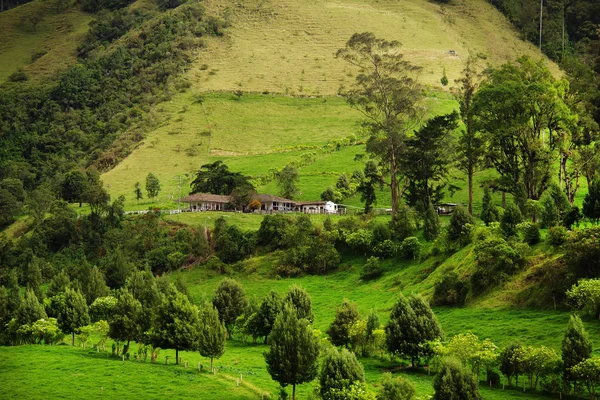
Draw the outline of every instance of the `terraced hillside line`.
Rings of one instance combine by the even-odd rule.
[[[257,92],[264,91],[288,94],[336,94],[340,86],[352,83],[354,71],[332,55],[356,32],[370,31],[385,39],[401,41],[407,59],[423,68],[420,79],[424,83],[442,89],[440,81],[445,67],[451,87],[455,86],[454,80],[458,78],[469,55],[477,55],[484,59],[483,66],[488,63],[498,65],[524,54],[538,59],[542,56],[534,46],[519,39],[517,33],[503,16],[484,0],[463,0],[447,5],[421,0],[321,0],[307,1],[285,0],[206,0],[207,11],[230,21],[232,25],[224,39],[209,41],[208,51],[200,56],[191,74],[195,87],[205,90],[240,90]]]

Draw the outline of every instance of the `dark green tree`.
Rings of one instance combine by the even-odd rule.
[[[500,222],[500,227],[505,237],[509,238],[518,235],[517,225],[523,221],[523,217],[517,205],[513,203],[509,203],[505,209]]]
[[[471,234],[475,225],[475,219],[460,205],[453,210],[447,229],[447,236],[449,241],[457,243],[461,246],[463,246],[471,241]]]
[[[141,199],[143,199],[143,194],[141,186],[139,182],[136,182],[134,186],[134,192],[136,200],[138,204]]]
[[[350,342],[349,331],[351,326],[361,318],[355,303],[351,303],[348,299],[344,299],[342,305],[336,308],[335,317],[327,331],[327,333],[332,344],[336,346],[343,346],[348,347]]]
[[[44,298],[41,290],[42,280],[42,273],[39,264],[40,260],[34,257],[29,263],[26,270],[27,288],[33,290],[36,296],[41,303]]]
[[[482,210],[480,216],[483,222],[488,225],[492,222],[499,222],[499,213],[498,209],[494,203],[489,187],[486,185],[484,188],[484,193],[482,201]]]
[[[47,297],[52,297],[65,292],[67,287],[70,283],[70,279],[68,273],[64,269],[54,276],[54,277],[50,282],[47,289],[46,293]]]
[[[504,348],[500,354],[498,359],[500,372],[506,376],[508,381],[508,385],[512,387],[512,378],[515,377],[516,381],[516,386],[518,386],[518,378],[523,372],[517,356],[521,351],[523,346],[517,342],[513,342]]]
[[[600,220],[600,178],[595,178],[592,182],[591,186],[588,188],[588,192],[584,198],[583,206],[582,211],[583,211],[583,215],[591,220],[596,221]]]
[[[111,289],[117,289],[122,287],[125,283],[133,268],[127,259],[123,249],[119,247],[108,254],[100,260],[100,266],[105,275],[106,283]]]
[[[413,366],[416,367],[419,356],[421,353],[420,343],[422,342],[420,335],[419,326],[416,315],[407,299],[401,293],[399,298],[392,309],[389,321],[385,328],[387,336],[386,341],[388,350],[393,354],[403,357],[410,358]]]
[[[187,297],[175,290],[173,295],[164,297],[155,311],[153,324],[149,335],[151,343],[155,346],[163,348],[175,349],[176,353],[176,364],[179,364],[179,351],[182,350],[192,351],[198,349],[198,344],[199,334],[198,330],[199,324],[199,316],[197,307],[190,303]]]
[[[96,298],[100,297],[104,297],[109,295],[109,290],[106,284],[105,278],[103,273],[97,267],[93,267],[90,271],[89,278],[84,288],[84,293],[88,304],[91,304]]]
[[[224,278],[219,284],[212,299],[212,303],[218,311],[220,320],[222,321],[227,328],[229,334],[230,334],[237,318],[244,313],[248,304],[246,294],[241,284],[234,280],[229,278]]]
[[[319,391],[320,397],[324,400],[338,400],[340,391],[347,389],[356,382],[365,382],[364,370],[362,365],[356,358],[354,353],[344,347],[340,353],[336,347],[330,347],[326,352],[321,364],[321,368],[319,374]]]
[[[319,339],[314,333],[308,320],[303,318],[299,319],[296,310],[286,305],[277,318],[268,339],[270,346],[269,350],[264,353],[267,369],[273,380],[278,381],[283,388],[292,384],[292,400],[295,400],[295,393],[296,385],[312,381],[317,375],[317,364],[320,348]]]
[[[433,203],[429,202],[424,216],[423,227],[424,238],[428,241],[432,241],[439,236],[441,228],[441,223],[438,215],[434,208]]]
[[[571,372],[571,368],[592,356],[592,344],[579,316],[573,313],[570,318],[567,330],[563,339],[562,344],[563,376],[568,381],[573,381],[576,379]]]
[[[482,398],[479,392],[479,386],[475,377],[467,368],[463,366],[456,360],[449,359],[445,361],[441,369],[435,377],[433,383],[434,391],[433,400],[481,400]]]
[[[296,311],[299,319],[304,318],[308,320],[311,324],[314,320],[314,317],[312,309],[312,300],[310,295],[305,289],[300,286],[292,285],[289,289],[287,294],[284,300],[284,304],[287,304],[293,307]]]
[[[146,178],[145,188],[149,199],[152,199],[157,196],[160,190],[160,182],[157,177],[153,174],[149,172]]]
[[[395,219],[401,196],[401,157],[406,148],[405,143],[406,136],[415,126],[420,117],[418,105],[424,95],[415,78],[418,69],[405,60],[399,51],[400,43],[376,38],[372,32],[354,33],[343,49],[338,50],[336,57],[342,59],[358,69],[354,86],[343,93],[350,105],[362,112],[365,117],[364,125],[369,129],[370,137],[367,143],[367,150],[378,162],[383,174],[389,174],[391,180],[385,184],[390,187],[392,204],[392,218]]]
[[[391,373],[385,372],[382,377],[381,385],[381,389],[377,397],[377,400],[413,400],[416,392],[415,385],[409,380],[401,376],[393,378]]]
[[[80,204],[78,205],[81,207],[88,185],[88,179],[86,175],[82,172],[78,170],[74,170],[66,174],[61,185],[61,197],[66,201],[70,203],[76,202]]]
[[[249,181],[249,178],[238,172],[231,172],[225,164],[221,161],[215,161],[214,163],[202,165],[196,175],[196,177],[191,183],[191,193],[209,193],[225,195],[230,195],[236,187],[245,186],[252,186]]]
[[[381,187],[383,185],[383,181],[375,162],[371,160],[368,160],[365,166],[364,173],[364,178],[360,182],[356,190],[361,194],[361,201],[365,201],[365,215],[372,211],[373,206],[376,201],[376,189]]]
[[[401,161],[401,167],[408,181],[408,185],[405,194],[409,204],[414,207],[419,201],[424,204],[437,203],[444,197],[444,189],[447,185],[447,176],[452,160],[452,133],[458,126],[458,114],[454,112],[450,114],[435,117],[427,121],[425,125],[417,131],[406,142],[407,149]]]
[[[281,196],[287,199],[294,199],[298,195],[299,191],[297,185],[299,181],[299,177],[298,172],[296,167],[290,164],[288,164],[280,171],[276,175],[276,181],[279,188],[279,192]]]
[[[0,227],[6,226],[14,222],[16,216],[21,208],[20,204],[14,196],[6,189],[0,188]]]
[[[27,324],[31,324],[42,318],[47,318],[47,315],[42,304],[39,301],[35,293],[31,290],[26,290],[24,299],[20,303],[19,307],[16,311],[15,317],[19,326]]]
[[[211,372],[213,369],[213,358],[219,358],[224,354],[227,336],[227,331],[223,323],[220,321],[218,311],[210,304],[206,304],[200,311],[198,331],[199,335],[198,342],[198,349],[201,356],[210,358],[211,362]]]
[[[10,315],[15,314],[19,308],[22,302],[18,280],[17,270],[13,268],[9,270],[5,279],[6,288],[7,292],[7,308]]]
[[[420,351],[419,350],[418,357],[430,358],[434,353],[428,343],[437,339],[441,340],[445,337],[443,331],[434,313],[431,309],[427,301],[422,297],[418,295],[413,295],[409,297],[409,303],[416,317],[416,326],[418,334]]]
[[[60,328],[64,333],[72,333],[72,345],[74,345],[74,336],[76,331],[81,327],[88,325],[90,321],[87,304],[85,298],[80,291],[77,291],[67,288],[64,294],[64,300],[57,316],[57,321]]]
[[[260,325],[258,334],[264,337],[266,343],[267,338],[271,331],[277,316],[281,311],[283,307],[283,300],[278,292],[272,291],[271,290],[263,300],[258,311],[257,316]]]
[[[109,336],[117,342],[126,342],[126,347],[124,353],[129,347],[130,341],[138,336],[140,332],[140,319],[142,315],[142,307],[139,301],[126,289],[120,289],[117,294],[117,303],[113,310],[112,316],[109,322],[110,326],[109,332]]]

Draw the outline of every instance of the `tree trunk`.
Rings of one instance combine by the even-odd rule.
[[[210,360],[211,364],[211,373],[213,370],[213,358],[212,356]]]
[[[179,363],[178,348],[176,348],[176,365],[180,364]]]
[[[470,215],[473,215],[473,169],[469,167],[468,174],[468,199],[469,197],[468,204],[468,210]]]
[[[293,400],[295,400],[295,384],[293,384],[292,399]]]
[[[74,346],[74,330],[72,333],[72,346]]]

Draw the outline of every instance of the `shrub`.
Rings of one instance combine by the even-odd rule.
[[[467,244],[471,241],[472,234],[475,225],[475,221],[465,208],[459,205],[455,209],[452,214],[447,230],[447,238],[449,242],[456,243],[461,247]]]
[[[517,235],[517,225],[523,221],[523,217],[521,212],[517,205],[513,203],[509,203],[506,208],[500,222],[500,226],[505,237],[511,237]]]
[[[370,257],[365,264],[360,274],[360,278],[365,281],[377,278],[383,274],[383,270],[381,269],[379,259],[376,257]]]
[[[570,268],[575,274],[577,278],[591,278],[600,276],[600,226],[591,227],[591,228],[575,230],[569,236],[565,244],[566,250],[565,258]]]
[[[384,259],[394,257],[398,251],[398,245],[393,241],[388,239],[381,242],[375,245],[373,252],[379,256]]]
[[[404,258],[411,259],[418,259],[420,252],[420,244],[418,238],[414,237],[408,237],[403,240],[401,246],[401,251]]]
[[[441,280],[436,283],[434,287],[433,302],[436,305],[441,305],[460,306],[464,305],[470,288],[469,282],[463,279],[460,279],[458,275],[454,272],[449,272],[444,275]]]
[[[536,223],[525,222],[525,223],[520,224],[520,228],[522,232],[523,240],[526,243],[530,245],[534,245],[540,242],[541,237],[539,227]]]
[[[507,277],[515,272],[524,264],[523,249],[511,246],[507,241],[501,238],[493,237],[478,243],[475,247],[475,255],[477,263],[477,269],[471,278],[471,286],[474,293],[479,293],[487,289],[493,284],[497,284],[505,280]]]
[[[413,235],[416,228],[416,220],[414,211],[410,208],[406,206],[400,206],[397,212],[396,218],[390,222],[390,228],[393,237],[396,241],[401,242],[406,238]]]
[[[552,246],[557,247],[563,244],[567,240],[567,236],[568,232],[566,228],[562,226],[558,225],[559,226],[554,226],[549,229],[548,234],[548,241]]]

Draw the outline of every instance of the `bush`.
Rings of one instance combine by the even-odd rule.
[[[454,272],[449,272],[444,275],[441,280],[436,283],[434,287],[433,302],[435,305],[464,306],[470,287],[469,282],[463,279],[460,279],[458,275]]]
[[[526,222],[519,225],[522,232],[523,241],[529,245],[534,245],[540,242],[541,237],[540,232],[539,226],[535,223]]]
[[[569,236],[565,244],[566,251],[565,258],[570,268],[575,274],[577,278],[594,278],[600,276],[600,225],[585,229],[579,229],[572,232]]]
[[[567,238],[568,232],[566,228],[562,226],[554,226],[549,229],[548,234],[548,241],[552,246],[556,247],[560,246],[566,242]]]
[[[414,237],[408,237],[402,241],[401,247],[401,251],[404,258],[409,259],[417,259],[420,254],[420,244],[418,238]]]
[[[406,238],[412,236],[417,227],[415,214],[413,210],[407,206],[400,206],[397,212],[396,218],[390,222],[390,229],[393,237],[396,241],[401,242]]]
[[[509,203],[506,208],[500,222],[500,226],[505,237],[511,237],[517,235],[517,225],[523,221],[523,217],[521,212],[517,205],[513,203]]]
[[[447,230],[447,238],[449,242],[458,244],[460,247],[464,246],[470,242],[475,225],[475,221],[465,208],[459,205],[455,209],[452,214]]]
[[[365,264],[360,274],[360,278],[365,281],[377,278],[383,274],[383,271],[380,266],[379,259],[376,257],[370,257]]]
[[[394,257],[398,251],[398,245],[393,241],[388,239],[381,242],[375,245],[372,251],[379,256],[384,259]]]
[[[413,399],[416,391],[415,386],[409,379],[400,376],[393,378],[391,373],[387,372],[383,374],[381,385],[381,390],[376,400],[409,400]]]
[[[477,263],[477,269],[471,278],[471,285],[474,293],[479,293],[490,287],[493,283],[497,284],[504,281],[507,277],[515,272],[524,264],[523,249],[511,245],[505,240],[501,238],[493,237],[478,243],[475,247],[475,256]]]

